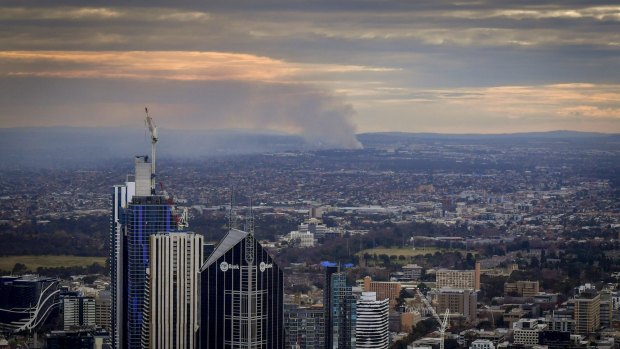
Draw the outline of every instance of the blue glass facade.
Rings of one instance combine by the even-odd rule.
[[[172,212],[164,197],[160,196],[154,196],[138,197],[134,196],[132,202],[128,205],[126,213],[127,237],[127,256],[126,297],[127,331],[125,341],[126,345],[121,346],[130,349],[141,348],[141,342],[144,308],[146,295],[145,291],[147,274],[146,270],[149,266],[149,236],[158,233],[176,231],[176,224]]]
[[[347,285],[346,273],[339,272],[331,275],[331,287],[330,291],[331,305],[331,329],[330,327],[332,343],[330,348],[347,349],[355,348],[356,328],[356,319],[357,315],[356,308],[356,299],[352,293],[352,287]]]

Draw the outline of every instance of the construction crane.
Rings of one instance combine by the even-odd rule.
[[[145,119],[145,124],[150,132],[151,138],[152,151],[151,156],[151,194],[155,196],[155,181],[156,173],[155,175],[156,163],[156,144],[158,141],[158,137],[157,128],[152,118],[149,116],[147,107],[145,107],[146,118]]]
[[[446,309],[442,319],[438,314],[419,289],[416,289],[418,295],[427,308],[428,308],[435,319],[436,319],[440,326],[439,330],[440,336],[440,349],[444,349],[444,341],[445,333],[449,325],[449,309]]]

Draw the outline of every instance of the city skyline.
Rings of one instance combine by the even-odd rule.
[[[436,2],[404,3],[394,1],[288,2],[277,0],[253,4],[234,0],[224,4],[158,3],[135,2],[113,6],[100,2],[90,2],[88,8],[77,2],[3,4],[0,61],[0,127],[62,126],[104,127],[135,125],[140,108],[150,106],[162,128],[207,130],[222,129],[264,129],[303,135],[307,140],[331,140],[337,147],[356,147],[355,133],[389,131],[458,133],[504,133],[561,130],[620,132],[620,77],[618,68],[620,7],[612,1],[521,2],[518,6],[508,1],[479,1],[474,3]]]

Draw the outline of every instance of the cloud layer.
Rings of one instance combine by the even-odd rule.
[[[6,2],[0,6],[0,127],[71,124],[102,126],[134,123],[135,111],[147,104],[159,107],[162,122],[177,128],[264,128],[302,134],[311,143],[356,147],[354,131],[516,132],[561,129],[619,132],[620,88],[620,6],[616,1],[596,0],[532,1],[484,0],[472,2],[436,1],[340,1],[270,0],[258,2],[236,1],[198,3],[191,1],[167,2],[134,0],[113,6],[103,1],[82,2],[66,0],[55,2]]]

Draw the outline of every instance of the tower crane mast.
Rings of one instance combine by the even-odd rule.
[[[443,319],[441,318],[419,289],[416,289],[417,293],[420,298],[425,305],[430,311],[433,316],[439,324],[440,328],[439,327],[440,337],[440,349],[444,349],[444,339],[445,333],[449,325],[449,309],[447,309],[443,315]]]
[[[151,194],[154,195],[155,193],[155,181],[156,173],[155,175],[156,165],[156,144],[158,141],[158,135],[157,128],[153,120],[149,115],[147,106],[145,108],[146,117],[145,120],[145,124],[150,132],[151,140]]]

